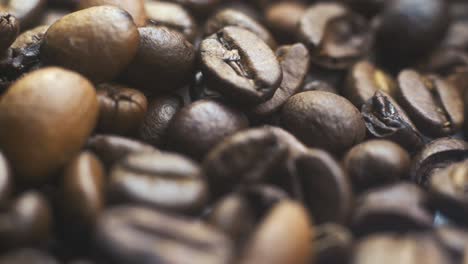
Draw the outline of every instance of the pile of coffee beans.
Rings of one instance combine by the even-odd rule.
[[[468,264],[468,1],[462,0],[47,0],[0,0],[0,264],[427,264]]]

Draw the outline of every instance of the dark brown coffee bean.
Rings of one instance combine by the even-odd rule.
[[[40,251],[35,249],[29,249],[25,248],[23,249],[19,249],[5,254],[0,257],[0,264],[59,264],[58,260],[57,260],[45,252]]]
[[[15,16],[19,20],[22,29],[26,29],[34,26],[36,22],[40,19],[40,17],[46,6],[47,0],[9,0],[0,2],[0,9],[3,9]]]
[[[204,206],[208,197],[208,187],[204,178],[201,174],[199,166],[190,160],[176,154],[164,153],[138,153],[130,155],[115,165],[110,172],[110,177],[109,188],[112,198],[118,202],[141,204],[176,212],[196,212]]]
[[[352,225],[353,232],[359,235],[382,232],[404,232],[414,230],[425,230],[432,227],[433,217],[429,210],[425,206],[427,205],[428,197],[424,190],[415,185],[407,183],[400,183],[395,185],[373,189],[359,197],[353,214]]]
[[[370,48],[371,40],[371,36],[370,29],[364,18],[352,12],[342,5],[335,3],[317,3],[308,8],[302,17],[299,23],[299,37],[309,48],[313,62],[327,68],[338,69],[348,68],[353,64],[366,56]]]
[[[211,149],[225,138],[235,133],[248,127],[248,121],[244,114],[236,109],[215,101],[207,100],[200,100],[181,109],[173,118],[168,128],[168,134],[169,148],[188,155],[195,159],[202,159]]]
[[[315,263],[320,264],[339,264],[348,263],[351,256],[353,243],[353,238],[351,233],[346,227],[334,224],[326,224],[319,225],[315,228],[315,232],[313,238],[313,243],[315,251]]]
[[[143,27],[138,29],[140,36],[140,44],[137,52],[124,74],[124,79],[137,88],[145,90],[145,92],[152,94],[164,91],[171,91],[187,84],[194,69],[195,54],[194,47],[185,38],[180,32],[164,27]]]
[[[148,18],[148,24],[158,26],[164,26],[180,32],[185,36],[187,40],[193,43],[197,35],[198,31],[196,22],[189,12],[185,8],[178,4],[174,3],[158,1],[145,1],[145,7]]]
[[[225,27],[229,26],[233,26],[242,28],[250,31],[256,35],[261,39],[269,46],[273,49],[277,48],[276,47],[276,42],[269,32],[269,31],[256,21],[247,15],[239,11],[231,9],[224,9],[214,14],[211,18],[210,17],[207,21],[204,28],[204,34],[208,36],[216,33]]]
[[[226,97],[241,104],[256,104],[264,102],[271,98],[276,90],[279,86],[282,79],[282,72],[278,60],[273,52],[260,38],[250,31],[237,27],[228,26],[222,29],[215,34],[202,41],[200,48],[200,54],[202,65],[203,73],[207,81],[208,87],[221,93]]]
[[[339,153],[344,151],[365,139],[365,125],[360,113],[349,101],[342,97],[331,93],[318,91],[308,91],[291,96],[283,107],[281,113],[281,122],[284,127],[304,143],[311,147],[321,148],[335,153]]]
[[[455,162],[463,160],[468,157],[468,143],[462,140],[449,138],[441,138],[431,142],[424,147],[413,159],[410,173],[412,180],[424,186],[428,184],[432,173],[437,169],[444,168]]]
[[[398,98],[402,106],[407,112],[420,130],[430,136],[442,136],[456,133],[461,127],[464,121],[463,101],[461,95],[456,87],[436,76],[423,76],[416,72],[411,70],[405,70],[398,75],[399,94]]]
[[[390,141],[382,140],[369,140],[354,147],[345,155],[343,163],[345,170],[350,178],[353,185],[356,190],[364,190],[373,187],[393,183],[409,176],[409,170],[411,161],[410,156],[407,151],[402,148],[398,145]]]
[[[84,9],[96,6],[106,5],[110,5],[118,7],[128,12],[132,16],[135,23],[138,27],[144,26],[146,23],[145,0],[80,0],[78,7],[80,9]]]
[[[295,40],[296,36],[297,26],[299,22],[307,7],[304,3],[297,1],[279,1],[270,5],[264,10],[264,14],[266,23],[272,31],[273,34],[280,40],[284,41],[288,41]]]
[[[8,127],[8,129],[0,129],[0,147],[10,162],[18,180],[29,183],[37,183],[48,179],[54,171],[58,169],[71,159],[77,153],[93,130],[97,120],[98,112],[98,103],[93,85],[79,74],[58,68],[51,67],[35,71],[27,75],[11,86],[0,102],[0,127]]]
[[[267,101],[256,106],[250,110],[251,114],[258,118],[265,117],[277,112],[286,101],[293,95],[299,91],[304,81],[309,70],[310,59],[309,52],[303,44],[296,44],[292,45],[282,46],[275,51],[283,73],[283,78],[279,87],[275,92],[272,98]]]
[[[311,237],[313,236],[314,230],[312,226],[306,210],[300,204],[290,201],[284,201],[277,204],[265,218],[260,225],[249,241],[248,241],[239,263],[246,264],[262,263],[279,264],[286,263],[307,264],[311,260],[313,249],[311,243]],[[272,249],[282,249],[280,250],[270,250]]]
[[[423,147],[424,145],[423,137],[401,107],[387,94],[381,91],[377,91],[374,96],[363,105],[361,112],[365,122],[365,124],[370,135],[376,138],[390,140],[400,145],[411,152],[416,151]]]
[[[106,166],[106,168],[110,168],[113,164],[124,158],[129,154],[147,152],[157,152],[159,151],[152,146],[139,141],[127,138],[117,136],[109,135],[96,135],[88,139],[87,148],[94,152],[99,158],[99,159],[103,161]]]
[[[97,95],[100,107],[97,128],[100,133],[105,133],[121,135],[134,135],[139,129],[147,110],[148,104],[146,96],[137,90],[118,85],[110,84],[102,84],[98,86]]]
[[[147,264],[164,263],[185,264],[189,263],[198,264],[225,264],[232,263],[232,243],[226,236],[205,224],[160,213],[160,212],[138,207],[117,207],[107,211],[101,218],[99,222],[96,235],[99,248],[115,262],[124,264],[133,263]]]
[[[276,204],[285,200],[290,199],[289,195],[279,187],[267,184],[257,184],[253,185],[242,186],[239,190],[239,193],[248,200],[248,203],[254,212],[257,220],[265,217]]]
[[[364,61],[357,63],[350,69],[346,82],[346,86],[343,92],[345,97],[353,103],[356,107],[361,108],[361,106],[374,96],[377,91],[383,91],[393,97],[396,95],[397,88],[394,80],[387,74],[368,61]]]
[[[41,50],[41,57],[46,63],[65,67],[76,71],[86,76],[94,81],[111,81],[123,70],[135,55],[138,49],[139,37],[137,29],[130,15],[125,11],[119,8],[111,6],[98,6],[75,12],[68,15],[62,18],[51,26],[46,33]]]
[[[275,133],[273,129],[268,126],[263,128],[257,128],[241,131],[226,139],[211,150],[206,157],[203,164],[203,169],[210,182],[210,189],[216,195],[222,194],[235,188],[239,184],[248,184],[257,183],[265,179],[275,171],[287,157],[289,149],[287,143]]]
[[[11,14],[0,11],[0,53],[2,53],[14,42],[16,38],[19,33],[19,21],[12,15]]]

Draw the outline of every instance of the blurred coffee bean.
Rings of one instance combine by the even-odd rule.
[[[131,203],[145,205],[170,211],[186,213],[197,212],[205,205],[208,197],[208,187],[198,165],[182,156],[176,154],[164,153],[136,153],[128,156],[113,167],[110,173],[109,187],[108,188],[112,199],[119,203]]]
[[[146,96],[137,90],[114,84],[102,84],[98,86],[97,95],[100,107],[99,112],[99,117],[97,126],[97,130],[101,133],[105,133],[121,135],[135,135],[142,123],[148,107]]]
[[[250,206],[253,210],[257,219],[263,219],[277,203],[281,202],[290,198],[290,196],[283,190],[279,187],[273,185],[265,184],[256,184],[254,185],[242,186],[239,191],[248,201]]]
[[[337,3],[316,3],[307,9],[300,20],[299,25],[299,37],[309,48],[313,62],[324,67],[334,69],[345,69],[366,56],[370,48],[372,36],[370,29],[364,18],[359,15],[352,12],[342,5]]]
[[[313,238],[313,243],[315,251],[316,258],[314,263],[319,264],[340,264],[349,263],[351,256],[352,251],[353,239],[352,235],[346,227],[334,224],[323,224],[316,226]]]
[[[342,97],[331,93],[319,91],[309,91],[294,95],[287,100],[282,109],[281,114],[281,122],[284,127],[304,143],[311,147],[315,147],[330,151],[334,153],[340,153],[365,139],[365,125],[360,113],[349,101]]]
[[[59,264],[60,262],[45,252],[34,249],[25,248],[21,248],[14,251],[8,252],[0,257],[0,264]]]
[[[96,6],[107,5],[115,6],[120,8],[128,12],[132,17],[135,23],[139,27],[144,26],[146,23],[145,0],[80,0],[78,7],[80,9],[84,9]]]
[[[307,7],[305,4],[299,1],[279,1],[268,6],[264,11],[264,18],[268,26],[277,39],[283,42],[290,42],[296,40],[296,36],[297,26]]]
[[[463,263],[459,261],[463,260],[464,251],[465,253],[465,248],[468,244],[468,232],[463,229],[451,226],[444,226],[446,227],[437,228],[434,235],[437,240],[442,244],[451,255],[454,260],[454,263]]]
[[[47,0],[9,0],[7,1],[0,1],[0,9],[12,14],[14,16],[19,20],[22,30],[27,29],[35,25],[35,24],[39,19],[46,6]]]
[[[264,102],[271,98],[281,83],[282,77],[282,71],[279,63],[273,51],[267,46],[263,40],[253,33],[245,29],[238,27],[229,26],[222,29],[216,33],[203,40],[200,46],[200,55],[203,73],[209,88],[218,91],[228,98],[240,104],[256,104]]]
[[[159,212],[139,207],[131,207],[125,206],[110,209],[102,216],[99,222],[96,234],[96,243],[105,254],[116,263],[126,264],[130,263],[151,264],[155,263],[194,264],[227,264],[232,262],[233,249],[231,241],[224,235],[205,224],[173,216],[163,214]]]
[[[14,42],[16,38],[19,33],[19,21],[12,15],[11,14],[0,11],[0,53],[2,53]]]
[[[370,188],[396,182],[409,176],[409,171],[411,160],[408,152],[393,142],[385,140],[370,140],[353,147],[345,156],[343,162],[344,168],[352,182],[354,189],[360,191]]]
[[[215,101],[209,100],[200,100],[183,108],[174,115],[167,129],[167,136],[169,149],[184,153],[195,159],[200,160],[216,145],[229,136],[248,127],[248,121],[244,114],[237,109],[231,107]]]

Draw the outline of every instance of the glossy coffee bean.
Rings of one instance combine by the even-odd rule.
[[[147,111],[148,103],[145,95],[137,90],[114,84],[102,84],[98,86],[97,96],[99,103],[99,117],[97,126],[97,130],[101,133],[105,133],[121,135],[134,135],[138,130]]]
[[[422,135],[410,119],[405,112],[391,96],[381,91],[377,91],[372,98],[367,101],[362,107],[361,112],[365,122],[369,135],[376,138],[389,140],[395,142],[409,151],[413,152],[418,150],[424,146],[424,140]]]
[[[68,15],[62,18],[51,26],[45,35],[41,50],[41,57],[47,64],[57,65],[74,70],[84,75],[94,81],[109,81],[115,78],[127,65],[135,55],[137,51],[139,42],[139,38],[137,29],[130,15],[125,11],[119,8],[112,6],[98,6],[75,12]]]
[[[468,156],[468,143],[462,140],[449,138],[441,138],[428,143],[413,159],[410,174],[412,180],[422,185],[426,186],[430,179],[431,175],[436,169],[440,169],[446,167],[455,162],[465,160]]]
[[[139,153],[130,155],[112,167],[110,174],[109,188],[112,198],[118,202],[140,204],[177,212],[195,212],[201,209],[206,203],[208,196],[208,187],[198,165],[180,155],[167,153]]]
[[[371,34],[370,29],[364,18],[352,12],[342,5],[337,3],[317,3],[308,8],[300,20],[299,25],[299,37],[309,48],[313,62],[324,67],[334,69],[341,69],[350,67],[353,64],[366,56],[370,48],[371,40]]]
[[[336,153],[342,152],[356,144],[361,142],[365,137],[365,124],[359,112],[349,101],[342,97],[331,93],[318,91],[308,91],[291,96],[283,107],[281,113],[281,122],[284,127],[304,143],[309,146],[320,148]]]
[[[139,28],[140,42],[137,52],[124,74],[124,79],[135,87],[144,90],[148,93],[152,94],[164,91],[170,91],[179,88],[188,83],[189,79],[194,67],[195,54],[194,47],[185,38],[180,32],[162,26],[158,27],[147,26]]]
[[[307,7],[304,3],[297,1],[279,1],[270,5],[264,10],[264,14],[266,22],[269,27],[278,40],[288,41],[295,40],[296,36],[297,26],[299,22]]]
[[[404,108],[420,130],[430,136],[442,136],[456,133],[461,127],[464,121],[463,101],[460,92],[456,87],[445,81],[441,78],[436,76],[423,76],[416,72],[411,70],[405,70],[400,73],[398,77],[398,83],[399,87],[398,94],[398,98],[403,108]]]
[[[30,190],[29,192],[22,194],[16,199],[12,203],[7,209],[3,209],[0,215],[1,222],[0,227],[0,235],[1,239],[0,246],[2,249],[33,245],[46,241],[50,234],[52,222],[51,210],[45,198],[40,194]]]
[[[0,53],[3,53],[14,41],[19,33],[19,21],[12,15],[8,13],[0,11]]]
[[[389,184],[408,177],[411,160],[408,152],[393,142],[384,140],[370,140],[353,147],[345,156],[343,162],[345,170],[353,183],[354,189],[358,190],[362,190],[381,185]]]
[[[0,264],[59,264],[58,260],[51,256],[45,252],[34,249],[22,248],[23,249],[18,249],[14,251],[9,252],[5,254],[0,257]]]
[[[250,184],[260,182],[275,171],[287,157],[289,149],[287,142],[277,135],[277,133],[270,127],[248,129],[240,132],[229,137],[213,148],[204,159],[203,166],[203,170],[207,177],[210,183],[210,190],[216,195],[222,194],[233,189],[240,184]]]
[[[8,1],[4,1],[0,2],[0,9],[3,9],[15,16],[20,22],[22,29],[26,29],[32,27],[39,19],[46,6],[46,0],[10,0]]]
[[[197,23],[190,13],[190,12],[180,5],[175,3],[158,1],[145,1],[145,7],[148,18],[148,24],[158,26],[164,26],[180,32],[184,35],[187,40],[193,43],[196,37],[197,37],[198,29]]]
[[[316,258],[315,263],[320,264],[331,264],[348,263],[352,252],[353,238],[351,233],[346,227],[334,224],[325,224],[319,225],[315,228],[315,232],[313,238],[313,243],[315,251]]]
[[[275,51],[283,73],[283,78],[279,87],[275,92],[272,98],[265,102],[255,106],[250,111],[252,115],[258,118],[265,117],[277,112],[286,101],[293,95],[299,91],[304,81],[309,70],[310,59],[309,52],[303,44],[297,43],[299,44],[281,46]]]
[[[248,127],[248,121],[244,114],[237,109],[228,106],[218,102],[209,100],[200,100],[181,109],[174,117],[169,125],[167,133],[168,133],[169,148],[188,155],[195,159],[203,159],[206,153],[210,151],[213,147],[229,136]]]
[[[63,217],[62,221],[65,226],[73,225],[74,227],[72,230],[68,228],[66,230],[75,236],[87,236],[94,226],[100,214],[103,210],[105,205],[105,174],[103,165],[95,155],[90,152],[82,152],[72,160],[65,170],[62,185],[61,209]]]
[[[96,6],[107,5],[115,6],[120,8],[128,12],[132,16],[135,23],[138,27],[146,25],[146,23],[145,0],[80,0],[78,8],[80,9],[84,9]]]
[[[214,14],[211,18],[210,17],[207,21],[204,28],[204,35],[209,36],[216,33],[225,27],[229,26],[233,26],[242,28],[250,31],[256,35],[261,39],[269,46],[273,49],[276,47],[276,42],[273,37],[269,32],[269,31],[256,21],[247,15],[239,11],[231,9],[224,9]]]
[[[259,226],[247,244],[239,263],[245,264],[262,263],[269,263],[273,264],[290,263],[304,264],[309,263],[312,253],[311,237],[314,231],[306,211],[301,205],[295,202],[286,201],[277,204],[265,218]],[[279,250],[271,251],[272,247]],[[263,252],[269,252],[267,255]]]
[[[11,86],[1,99],[0,104],[0,126],[9,128],[0,130],[0,145],[16,174],[15,178],[23,182],[34,183],[46,180],[52,172],[58,169],[71,159],[85,143],[96,123],[98,112],[98,104],[94,88],[91,83],[77,73],[53,67],[35,71],[27,75]]]
[[[426,230],[432,227],[433,217],[430,211],[426,208],[428,201],[427,193],[415,185],[408,183],[398,183],[398,184],[380,188],[372,189],[358,198],[354,212],[351,226],[354,233],[361,235],[382,232],[403,232],[415,230]]]
[[[158,263],[158,262],[180,264],[192,263],[197,264],[224,264],[231,263],[233,253],[231,241],[226,236],[207,225],[174,216],[166,215],[157,211],[138,207],[117,207],[109,210],[102,216],[99,222],[96,235],[97,244],[106,255],[117,263],[131,263],[135,262],[143,264]]]
[[[278,61],[272,50],[257,36],[253,33],[243,28],[228,26],[202,41],[200,48],[200,55],[203,73],[207,81],[208,87],[221,93],[226,97],[240,104],[256,104],[264,102],[271,98],[276,90],[279,86],[282,79],[282,72]]]
[[[343,92],[345,97],[352,102],[355,106],[359,108],[370,99],[372,98],[377,91],[383,91],[393,97],[396,95],[397,88],[394,80],[387,74],[368,61],[364,61],[357,63],[350,69],[346,82],[346,86]]]

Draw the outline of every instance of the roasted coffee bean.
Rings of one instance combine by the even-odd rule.
[[[0,9],[5,10],[10,13],[18,19],[19,19],[20,23],[22,29],[26,29],[32,27],[39,20],[42,13],[46,6],[46,0],[5,0],[0,2]]]
[[[390,140],[400,145],[411,152],[418,150],[424,146],[424,140],[422,135],[401,107],[387,94],[381,91],[377,91],[374,96],[363,105],[361,112],[363,117],[369,134],[376,138]]]
[[[278,203],[291,198],[289,195],[279,187],[267,184],[254,184],[256,185],[242,186],[238,191],[248,200],[249,204],[255,213],[256,219],[263,219],[268,212]]]
[[[299,22],[299,37],[309,48],[313,62],[326,68],[339,69],[347,68],[359,60],[366,56],[370,48],[372,39],[370,29],[364,18],[350,11],[344,6],[337,3],[317,3],[308,8],[302,17]]]
[[[169,148],[188,155],[195,159],[202,159],[211,149],[225,138],[235,133],[248,127],[248,121],[244,114],[236,109],[215,101],[207,100],[200,100],[181,109],[173,118],[170,123],[167,131],[168,135]]]
[[[354,212],[351,225],[353,232],[359,235],[365,235],[370,233],[387,232],[403,232],[415,230],[424,230],[432,228],[433,217],[429,210],[426,208],[428,201],[427,193],[415,185],[408,183],[400,183],[391,186],[372,189],[358,198]]]
[[[329,224],[325,224],[319,225],[315,228],[315,232],[313,238],[313,243],[315,251],[316,258],[314,263],[321,264],[339,264],[348,263],[352,252],[353,238],[351,233],[346,227],[334,224]]]
[[[157,1],[145,1],[145,7],[148,18],[148,24],[158,26],[164,26],[180,32],[184,35],[186,39],[193,43],[197,35],[198,31],[198,27],[196,22],[189,12],[179,4],[167,2]]]
[[[195,53],[194,48],[185,38],[180,32],[164,27],[150,27],[143,27],[138,29],[140,36],[140,44],[136,54],[124,74],[124,79],[137,88],[145,90],[145,92],[152,94],[164,91],[170,91],[183,86],[188,83],[194,68]]]
[[[264,102],[271,98],[280,84],[282,79],[282,72],[278,61],[272,50],[257,36],[253,33],[243,28],[228,26],[207,38],[200,44],[200,54],[203,72],[209,88],[218,91],[228,98],[241,104],[256,104]]]
[[[23,249],[19,249],[5,254],[0,257],[0,264],[60,264],[56,259],[45,252],[40,251],[35,249],[29,249],[25,248]]]
[[[439,77],[430,75],[423,76],[416,72],[411,70],[405,70],[400,73],[398,77],[398,98],[403,108],[404,108],[420,130],[430,136],[442,136],[456,133],[461,127],[464,121],[463,100],[459,91],[456,87]]]
[[[299,180],[304,203],[308,208],[314,220],[319,224],[327,222],[345,223],[348,219],[353,201],[353,196],[350,182],[339,164],[326,152],[320,150],[312,149],[307,152],[297,157],[294,162],[296,178]]]
[[[376,47],[378,56],[386,65],[395,69],[409,64],[423,56],[438,44],[439,44],[446,32],[449,22],[448,15],[447,2],[443,0],[435,0],[428,2],[424,0],[396,0],[390,2],[383,12],[378,25],[376,35]]]
[[[8,161],[7,161],[5,156],[0,152],[0,206],[5,204],[10,197],[13,191],[13,178],[10,166]]]
[[[112,6],[99,6],[86,9],[72,13],[62,18],[51,26],[44,37],[43,43],[41,49],[41,57],[46,63],[60,66],[74,70],[84,75],[94,81],[109,81],[115,78],[127,65],[135,55],[138,49],[139,40],[138,31],[129,13],[119,8]]]
[[[51,211],[47,202],[42,195],[33,191],[31,191],[20,195],[17,199],[15,199],[9,207],[1,210],[0,217],[0,248],[4,249],[32,245],[36,245],[39,243],[46,241],[50,234],[52,220]]]
[[[210,182],[210,190],[216,195],[222,194],[237,187],[235,185],[258,183],[265,179],[275,171],[287,157],[289,151],[287,142],[277,135],[272,128],[267,127],[245,130],[237,133],[229,137],[213,148],[207,155],[203,163],[203,169]]]
[[[146,23],[145,0],[79,0],[79,9],[84,9],[96,6],[109,5],[116,6],[128,12],[132,16],[135,23],[138,27],[146,25]]]
[[[136,207],[117,207],[109,210],[102,216],[99,222],[96,234],[96,242],[103,252],[117,263],[139,263],[143,264],[164,263],[184,264],[188,263],[199,264],[227,264],[232,262],[233,249],[231,241],[224,235],[205,224],[163,214],[157,211]]]
[[[349,101],[342,97],[331,93],[318,91],[308,91],[291,96],[284,105],[281,112],[281,122],[284,127],[304,143],[311,147],[321,148],[335,153],[339,153],[344,151],[356,144],[364,140],[366,131],[364,122],[359,112]]]
[[[137,90],[118,85],[110,84],[100,84],[97,93],[100,108],[97,128],[100,133],[105,133],[121,135],[135,135],[142,123],[147,110],[148,104],[146,96]]]
[[[408,234],[381,234],[370,236],[363,240],[357,244],[354,255],[351,262],[353,264],[371,264],[378,260],[379,263],[384,264],[389,264],[398,263],[402,264],[425,263],[437,264],[452,263],[447,254],[437,241],[434,238],[427,234],[410,233]]]
[[[0,129],[0,147],[10,162],[16,174],[16,179],[26,183],[37,183],[48,179],[54,171],[58,169],[71,159],[84,144],[94,128],[98,115],[98,103],[93,85],[79,74],[58,68],[51,67],[32,72],[16,82],[3,96],[0,102],[0,127],[8,127],[8,129]]]
[[[408,152],[393,142],[385,140],[369,140],[354,147],[345,155],[343,163],[345,170],[350,178],[355,190],[364,190],[373,187],[393,183],[397,181],[408,177],[411,160]]]
[[[261,39],[269,46],[273,49],[276,47],[276,42],[266,28],[250,17],[242,12],[231,9],[224,9],[214,14],[211,18],[210,17],[207,21],[204,28],[204,34],[208,36],[216,33],[225,27],[229,26],[233,26],[242,28],[250,31],[256,35]]]
[[[62,219],[64,227],[69,234],[75,236],[89,236],[101,212],[103,211],[105,203],[105,177],[104,168],[102,164],[96,156],[90,152],[82,152],[70,162],[65,169],[62,185],[61,210],[63,219]],[[73,229],[68,227],[73,225]]]
[[[299,91],[302,86],[307,74],[309,70],[310,59],[309,52],[303,44],[296,44],[292,45],[282,46],[277,49],[276,54],[282,70],[283,72],[283,78],[279,87],[275,92],[272,98],[265,102],[255,106],[250,111],[252,115],[258,118],[265,117],[277,112],[286,101],[293,95]]]
[[[283,41],[288,41],[295,40],[296,36],[297,26],[307,7],[304,3],[297,1],[279,1],[270,5],[264,10],[264,14],[266,23],[272,31],[276,38]]]
[[[412,180],[424,186],[427,185],[433,172],[438,169],[444,168],[455,162],[464,160],[464,159],[468,158],[468,143],[462,140],[449,138],[441,138],[431,142],[424,147],[413,159],[410,174]]]
[[[118,202],[141,204],[176,212],[196,212],[204,206],[208,197],[208,187],[198,165],[191,161],[177,154],[163,153],[138,153],[130,155],[115,165],[110,172],[110,177],[109,188],[112,198]]]
[[[94,152],[99,158],[106,166],[106,168],[110,168],[113,164],[124,158],[129,154],[147,152],[158,152],[158,150],[149,145],[142,142],[122,137],[110,135],[96,135],[88,139],[87,148]]]
[[[312,256],[313,249],[311,243],[311,238],[314,234],[314,230],[306,211],[301,205],[290,201],[283,201],[271,209],[271,211],[260,224],[256,231],[248,241],[239,263],[245,264],[264,263],[278,264],[289,263],[305,264],[309,262]],[[271,251],[271,249],[281,249]]]
[[[19,21],[12,15],[11,14],[0,11],[0,53],[2,53],[14,42],[16,38],[19,33]]]
[[[345,97],[353,103],[356,107],[361,108],[361,106],[374,96],[377,91],[383,91],[393,97],[396,95],[397,88],[394,80],[387,74],[368,61],[364,61],[357,63],[350,69],[346,82],[346,86],[343,92]]]
[[[463,72],[468,66],[468,54],[462,50],[456,49],[445,48],[443,49],[439,49],[433,53],[421,65],[420,67],[423,71],[428,72],[436,73],[444,77],[447,77],[458,72]]]

